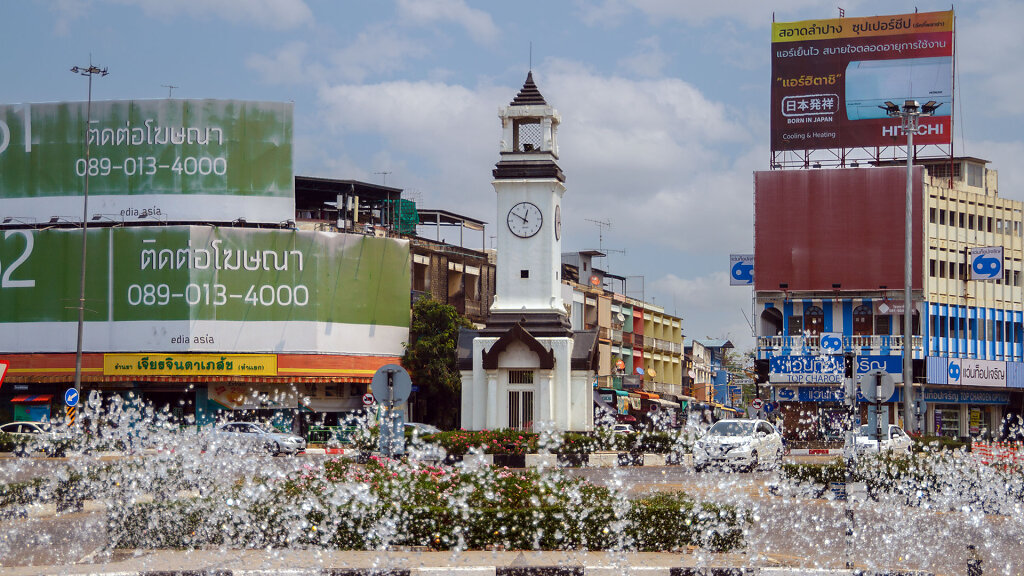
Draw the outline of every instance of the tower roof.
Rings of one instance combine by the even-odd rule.
[[[520,106],[539,105],[546,106],[547,104],[533,80],[532,71],[529,71],[525,82],[521,90],[510,104],[512,106]]]

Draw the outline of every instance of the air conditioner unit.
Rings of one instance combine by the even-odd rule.
[[[934,112],[933,116],[950,116],[952,112],[952,57],[932,57],[924,58],[857,61],[849,62],[845,74],[845,98],[847,119],[852,120],[880,119],[888,117],[884,102],[889,101],[901,106],[907,100],[916,100],[920,103],[934,101],[941,104]]]

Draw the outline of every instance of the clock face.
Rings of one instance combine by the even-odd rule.
[[[560,210],[560,205],[556,205],[555,212],[555,236],[556,240],[560,240],[561,219]]]
[[[512,207],[509,212],[507,218],[507,223],[510,231],[518,237],[526,238],[531,237],[539,231],[543,223],[543,216],[541,210],[535,205],[529,202],[520,202]]]

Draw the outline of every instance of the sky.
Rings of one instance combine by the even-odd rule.
[[[731,339],[739,352],[753,350],[751,287],[729,287],[729,254],[753,253],[753,172],[769,168],[770,23],[838,17],[840,7],[848,17],[956,10],[955,153],[987,159],[999,173],[999,195],[1024,201],[1024,176],[1019,159],[1024,157],[1024,108],[1017,103],[1024,88],[1024,3],[1018,0],[934,1],[692,0],[520,0],[512,2],[453,0],[40,0],[0,2],[0,34],[7,49],[0,51],[0,104],[86,100],[87,80],[68,69],[93,63],[110,71],[93,82],[94,100],[202,98],[294,102],[294,166],[296,175],[358,180],[402,188],[421,208],[447,210],[489,222],[485,235],[466,235],[467,247],[492,246],[497,216],[490,171],[499,158],[501,127],[497,112],[518,93],[530,69],[543,96],[561,115],[559,164],[567,178],[563,204],[563,252],[602,248],[608,255],[595,264],[630,281],[628,295],[654,303],[682,319],[685,339]]]

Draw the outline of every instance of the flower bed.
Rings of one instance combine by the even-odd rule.
[[[570,432],[558,434],[541,434],[506,429],[489,431],[471,431],[463,430],[443,432],[423,437],[424,441],[435,443],[443,447],[450,456],[463,456],[474,448],[488,454],[512,454],[521,455],[529,453],[587,454],[599,451],[611,451],[637,453],[677,454],[692,453],[692,440],[682,433],[658,432],[645,432],[629,434],[614,434],[603,431],[592,434],[583,434]]]
[[[326,461],[321,468],[307,465],[303,471],[279,482],[241,482],[220,494],[174,502],[126,505],[109,513],[109,531],[118,547],[191,547],[213,545],[262,548],[296,546],[347,549],[385,549],[398,546],[418,546],[439,549],[591,549],[674,550],[693,545],[726,551],[743,545],[742,527],[750,519],[733,507],[695,502],[683,493],[651,495],[631,501],[616,497],[609,489],[557,473],[543,475],[491,467],[463,471],[443,466],[411,466],[387,459],[371,458],[364,466],[342,459]]]

